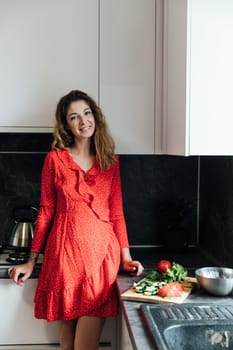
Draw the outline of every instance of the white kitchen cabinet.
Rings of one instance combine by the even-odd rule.
[[[126,322],[125,318],[123,314],[123,312],[121,312],[120,319],[121,319],[120,326],[121,324],[120,335],[120,346],[119,350],[133,350],[133,346],[130,337]]]
[[[156,78],[155,69],[156,23],[155,19],[156,15],[156,0],[100,0],[100,41],[99,88],[100,104],[105,114],[116,144],[118,153],[135,154],[154,153],[155,141],[155,98],[155,86]]]
[[[233,106],[232,102],[233,80],[232,64],[233,60],[233,49],[232,45],[233,37],[233,0],[164,0],[164,45],[163,116],[163,153],[183,155],[233,155],[233,140],[232,136],[233,124]]]
[[[48,322],[44,320],[38,320],[34,318],[34,310],[33,299],[37,283],[37,279],[30,279],[21,287],[16,285],[9,279],[0,279],[0,308],[1,312],[0,323],[0,345],[33,344],[39,344],[58,343],[58,324],[55,322]]]
[[[116,143],[118,153],[131,154],[153,154],[160,149],[161,133],[162,27],[162,8],[163,0],[59,0],[46,0],[38,1],[22,0],[18,2],[11,0],[0,0],[1,7],[0,16],[0,53],[1,57],[0,76],[1,107],[0,112],[0,132],[49,132],[53,131],[55,106],[61,96],[73,89],[81,89],[86,91],[100,103]]]
[[[94,98],[98,98],[98,0],[43,0],[39,1],[23,0],[18,1],[10,0],[0,0],[0,55],[1,59],[0,70],[0,93],[1,97],[0,120],[0,132],[14,131],[18,132],[22,131],[45,132],[51,131],[54,124],[55,107],[60,97],[74,89],[80,89],[89,92]]]
[[[58,345],[52,344],[45,344],[47,345],[42,344],[38,345],[27,345],[23,344],[25,345],[9,345],[11,346],[6,345],[0,346],[0,350],[59,350],[60,348],[60,346]]]
[[[0,308],[1,312],[0,323],[0,350],[22,350],[20,349],[29,350],[55,350],[59,349],[58,342],[59,344],[58,322],[48,322],[44,320],[39,320],[34,318],[34,306],[33,299],[37,283],[37,279],[30,279],[21,287],[16,285],[9,279],[0,279]],[[118,318],[107,318],[101,338],[99,349],[110,350],[117,350],[117,346]]]

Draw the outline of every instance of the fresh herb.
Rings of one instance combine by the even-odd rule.
[[[150,271],[147,275],[146,278],[152,281],[156,281],[161,280],[161,275],[162,275],[159,271],[155,270]]]
[[[182,281],[186,278],[188,273],[186,268],[185,268],[181,265],[175,262],[173,262],[172,265],[172,267],[166,271],[167,272],[161,274],[161,276],[160,276],[162,281],[171,282],[178,282]]]

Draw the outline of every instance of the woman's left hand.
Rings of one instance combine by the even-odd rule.
[[[129,260],[129,261],[126,260],[122,262],[124,270],[128,271],[137,276],[141,274],[142,274],[142,273],[144,269],[143,265],[138,261],[133,260]]]

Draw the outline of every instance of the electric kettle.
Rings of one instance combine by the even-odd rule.
[[[27,250],[30,248],[32,240],[34,233],[34,225],[38,213],[38,209],[32,206],[19,206],[21,207],[17,207],[13,208],[12,213],[13,218],[15,222],[15,225],[10,236],[8,243],[9,246],[14,248]]]

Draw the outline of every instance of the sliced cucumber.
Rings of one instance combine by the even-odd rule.
[[[145,288],[145,292],[153,292],[157,290],[157,287],[156,287],[152,285],[153,286],[148,286]]]
[[[147,296],[152,296],[156,294],[157,293],[146,291],[143,293],[143,294]]]

